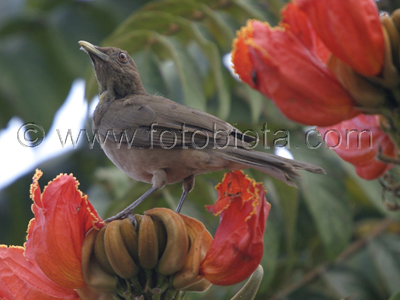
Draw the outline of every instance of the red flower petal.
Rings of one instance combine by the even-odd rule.
[[[28,261],[24,255],[24,248],[20,247],[7,247],[1,244],[0,249],[0,299],[5,300],[39,300],[81,299],[74,290],[64,288],[56,284],[48,278],[46,276],[37,265],[35,261]]]
[[[308,47],[288,29],[289,25],[283,25],[286,27],[272,28],[266,23],[252,20],[248,22],[246,27],[241,29],[238,33],[234,45],[232,59],[236,71],[241,79],[273,100],[283,113],[290,119],[304,124],[324,126],[335,124],[341,121],[355,116],[359,112],[354,109],[354,102],[348,93],[341,85],[332,72],[322,61],[315,52],[311,52]]]
[[[253,81],[252,75],[255,69],[253,65],[253,60],[251,56],[251,52],[250,48],[248,44],[253,38],[253,29],[251,25],[250,21],[248,21],[247,26],[240,29],[237,33],[237,38],[233,40],[232,62],[234,66],[235,73],[239,75],[241,80],[245,82],[251,86],[251,87],[256,88],[256,84]]]
[[[33,178],[33,182],[31,186],[31,197],[34,201],[32,208],[36,218],[31,221],[28,228],[28,240],[26,244],[26,256],[31,261],[36,261],[44,273],[52,280],[61,286],[72,289],[75,289],[86,286],[81,274],[81,250],[85,234],[93,227],[98,228],[102,227],[101,219],[90,203],[87,198],[78,188],[79,184],[72,175],[60,175],[50,182],[41,195],[38,181],[42,174],[38,169]]]
[[[206,207],[209,211],[215,214],[220,214],[221,222],[215,234],[214,239],[200,267],[200,274],[213,284],[220,285],[231,285],[239,282],[245,279],[251,275],[257,267],[261,260],[263,253],[263,236],[266,222],[270,208],[270,204],[265,199],[265,191],[261,183],[256,183],[248,178],[240,171],[235,171],[225,175],[223,182],[217,186],[219,196],[215,205]]]
[[[310,22],[307,16],[298,6],[293,3],[288,3],[281,12],[282,16],[281,25],[283,28],[286,24],[290,26],[289,29],[302,43],[306,47],[312,52],[316,53],[321,60],[326,63],[331,54],[331,52],[325,45],[317,35]]]
[[[395,157],[395,147],[389,136],[382,131],[379,124],[379,115],[365,115],[361,114],[354,118],[340,123],[334,126],[318,128],[318,130],[321,134],[325,143],[330,147],[344,160],[354,165],[357,173],[360,177],[368,180],[377,178],[381,176],[392,167],[392,166],[377,160],[376,157],[380,147],[382,149],[382,153],[389,156]]]
[[[384,61],[384,38],[377,8],[374,0],[354,0],[350,1],[346,0],[295,0],[298,5],[307,15],[315,30],[321,39],[334,55],[338,57],[359,73],[366,76],[373,76],[379,74],[382,69]]]

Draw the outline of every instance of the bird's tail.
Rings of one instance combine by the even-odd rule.
[[[314,173],[320,174],[324,174],[326,173],[321,167],[297,160],[280,157],[272,154],[251,150],[232,148],[228,148],[215,151],[213,151],[214,154],[230,161],[235,162],[260,171],[276,178],[292,186],[296,186],[295,182],[300,176],[297,172],[297,170],[303,170]]]

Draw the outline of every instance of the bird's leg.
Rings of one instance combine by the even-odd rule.
[[[152,181],[153,185],[152,187],[136,200],[131,204],[128,206],[123,210],[114,216],[106,219],[104,222],[110,222],[114,220],[127,218],[139,204],[145,200],[148,196],[157,190],[165,186],[166,180],[166,173],[162,170],[160,169],[153,173]]]
[[[186,177],[183,181],[183,192],[181,196],[180,200],[176,209],[176,212],[179,213],[187,196],[189,192],[193,189],[195,181],[194,179],[194,175],[193,175]]]
[[[123,210],[114,216],[106,219],[103,221],[108,222],[110,222],[119,219],[123,219],[128,217],[133,211],[136,206],[137,206],[151,194],[158,189],[155,189],[157,188],[152,187],[141,196],[131,204],[128,206]]]

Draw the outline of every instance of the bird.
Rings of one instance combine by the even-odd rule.
[[[256,141],[255,137],[245,134],[224,120],[202,111],[183,105],[159,95],[149,94],[143,85],[136,64],[126,51],[113,47],[98,47],[86,41],[78,41],[81,47],[90,57],[99,88],[99,102],[92,117],[92,129],[97,139],[103,139],[101,146],[108,157],[119,169],[135,180],[152,184],[151,188],[130,205],[116,215],[105,220],[106,222],[129,217],[137,206],[151,194],[169,184],[183,182],[183,191],[176,209],[179,213],[188,194],[193,188],[196,175],[222,170],[240,170],[251,168],[261,171],[294,187],[299,175],[298,170],[305,170],[313,173],[324,174],[325,172],[321,167],[308,163],[250,149],[251,143]]]

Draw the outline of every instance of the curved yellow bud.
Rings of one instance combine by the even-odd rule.
[[[120,228],[121,220],[115,220],[108,224],[105,234],[104,243],[106,253],[109,261],[116,274],[124,279],[128,279],[134,277],[139,271],[133,259],[124,244],[121,233]]]
[[[108,225],[109,224],[105,224],[105,225],[99,232],[96,237],[94,247],[94,254],[97,261],[101,268],[103,269],[107,272],[111,274],[116,274],[113,269],[107,257],[107,256],[104,245],[104,237],[106,229]]]
[[[121,221],[120,226],[121,235],[124,243],[129,253],[133,258],[135,262],[139,262],[138,247],[138,235],[130,219],[126,218]]]
[[[164,208],[155,208],[144,212],[144,214],[152,217],[159,218],[164,223],[167,233],[167,244],[165,250],[160,259],[158,265],[158,271],[163,275],[170,275],[175,273],[181,269],[184,265],[188,254],[189,242],[188,236],[185,224],[183,220],[177,212]]]
[[[94,288],[105,291],[114,292],[117,286],[118,280],[117,276],[110,274],[102,269],[98,263],[93,252],[96,238],[99,234],[98,230],[93,229],[88,232],[84,240],[82,248],[82,275],[84,280],[86,284]]]
[[[203,239],[205,231],[201,233],[192,241],[191,239],[191,246],[184,267],[175,274],[172,283],[173,287],[177,290],[181,290],[194,284],[202,280],[204,278],[199,275],[199,269],[201,261],[201,251]]]
[[[144,215],[139,228],[138,247],[139,264],[145,269],[150,269],[154,268],[157,264],[158,260],[158,241],[156,231],[153,220],[150,216]]]

